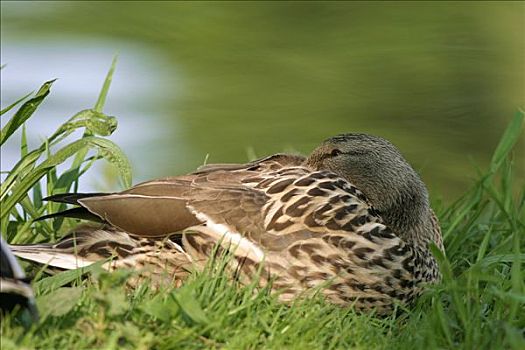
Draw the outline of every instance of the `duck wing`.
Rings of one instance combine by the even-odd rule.
[[[283,251],[297,241],[333,234],[355,236],[366,245],[384,238],[396,237],[383,223],[381,218],[367,200],[363,193],[344,179],[329,171],[314,171],[301,165],[303,157],[284,155],[275,155],[232,169],[221,166],[209,166],[189,175],[160,179],[142,183],[122,192],[105,195],[89,196],[72,200],[114,227],[138,237],[165,237],[178,232],[193,230],[204,232],[217,242],[227,233],[234,242],[244,242],[258,258],[266,251]]]
[[[342,178],[328,171],[314,171],[301,166],[283,168],[276,171],[258,172],[241,171],[233,172],[219,171],[194,179],[186,207],[202,222],[210,228],[214,227],[223,232],[237,233],[259,245],[266,251],[281,251],[296,241],[335,232],[354,235],[384,234],[389,237],[395,236],[383,223],[382,219],[369,203],[362,192]]]
[[[221,195],[224,189],[218,192],[216,186],[208,191],[204,189],[205,184],[217,182],[239,184],[242,178],[257,173],[281,168],[286,165],[299,164],[304,161],[304,157],[294,155],[278,154],[245,164],[214,164],[203,167],[193,174],[174,177],[168,177],[142,183],[120,193],[70,194],[63,194],[52,196],[45,199],[57,202],[79,205],[79,207],[45,216],[39,219],[45,219],[55,217],[70,217],[104,222],[136,236],[147,237],[161,237],[184,230],[189,227],[203,223],[188,209],[188,201],[196,197]]]
[[[200,179],[203,183],[196,180],[187,205],[191,212],[204,223],[187,229],[183,236],[183,247],[195,262],[204,261],[211,256],[213,246],[217,243],[234,254],[236,268],[242,280],[248,281],[260,271],[263,282],[273,275],[273,288],[282,291],[279,297],[283,300],[291,300],[299,294],[328,282],[333,284],[323,292],[334,302],[343,305],[354,302],[361,298],[367,298],[369,305],[383,305],[387,310],[395,298],[404,299],[413,294],[414,259],[412,249],[386,225],[361,191],[344,179],[328,171],[316,171],[301,166],[283,168],[276,171],[262,172],[249,175],[248,171],[243,172],[238,181],[232,181],[232,175],[218,171]]]

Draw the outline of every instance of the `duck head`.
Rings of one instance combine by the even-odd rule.
[[[315,170],[329,170],[344,178],[361,190],[366,196],[374,208],[379,211],[385,223],[404,239],[411,239],[428,229],[430,209],[427,189],[419,176],[393,144],[383,138],[366,134],[350,133],[336,136],[328,139],[315,149],[305,161],[304,165]]]

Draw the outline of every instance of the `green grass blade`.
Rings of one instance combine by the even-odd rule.
[[[94,135],[109,136],[117,129],[117,121],[115,117],[106,116],[105,114],[98,112],[93,109],[89,109],[78,113],[65,124],[68,128],[73,128],[86,127],[82,137],[86,137]],[[73,161],[70,170],[72,174],[77,174],[76,179],[80,174],[80,167],[87,155],[88,149],[78,152]]]
[[[36,301],[40,314],[41,319],[44,320],[50,316],[60,317],[66,314],[74,308],[80,299],[83,291],[81,287],[62,287],[64,288],[59,288],[51,293],[37,297]],[[58,299],[60,302],[56,303]]]
[[[39,180],[57,165],[62,163],[71,156],[84,149],[89,147],[93,147],[97,148],[105,159],[116,166],[119,171],[123,184],[128,187],[131,183],[131,167],[127,158],[118,146],[111,141],[95,137],[87,137],[76,141],[62,148],[39,165],[29,174],[22,179],[17,184],[13,186],[11,195],[7,197],[5,201],[2,205],[1,219],[4,220],[8,217],[10,212],[13,208]]]
[[[191,323],[203,324],[204,325],[210,323],[204,311],[198,301],[195,295],[195,292],[189,288],[183,287],[171,294],[172,297],[178,305],[182,312],[184,313],[186,322]]]
[[[521,254],[519,252],[514,254],[513,253],[505,254],[492,255],[483,259],[480,261],[481,265],[485,268],[489,267],[492,265],[500,263],[510,263],[521,264],[525,263],[525,253]]]
[[[112,62],[110,69],[108,72],[101,91],[94,107],[94,110],[101,113],[105,104],[106,99],[112,80],[113,74],[115,70],[118,59],[118,55],[115,55]]]
[[[106,115],[93,109],[87,109],[77,113],[61,126],[59,128],[49,139],[54,142],[57,138],[63,134],[67,134],[80,128],[85,128],[91,135],[107,136],[111,135],[116,129],[118,124],[116,118],[111,116]]]
[[[24,122],[28,120],[42,102],[50,92],[50,88],[55,80],[52,80],[45,83],[39,90],[33,98],[24,103],[11,119],[9,120],[1,131],[0,136],[0,145],[4,144],[7,140]]]
[[[22,127],[21,144],[21,158],[27,156],[28,152],[28,146],[27,141],[26,128],[24,123]]]
[[[512,264],[511,271],[511,280],[512,292],[517,295],[522,295],[524,291],[524,279],[523,272],[522,268],[525,262],[525,254],[520,254],[520,237],[518,232],[514,232],[513,239],[514,260]],[[510,311],[511,318],[514,318],[518,311],[519,306],[519,302],[513,301],[511,308],[511,313]]]
[[[92,264],[86,267],[79,268],[74,270],[65,271],[55,275],[42,279],[34,284],[33,286],[35,290],[38,294],[43,293],[48,293],[56,289],[74,281],[79,279],[83,275],[89,272],[92,272],[101,268],[108,260],[103,260]]]
[[[90,132],[103,136],[108,136],[116,129],[117,125],[116,118],[105,115],[92,110],[85,110],[76,114],[65,123],[59,127],[57,131],[38,148],[30,152],[19,161],[9,173],[6,179],[0,186],[0,200],[3,200],[18,178],[25,174],[29,173],[34,167],[39,158],[44,154],[49,147],[56,144],[76,130],[80,128],[85,128],[90,130]],[[78,168],[86,156],[88,149],[79,152],[80,157],[75,160],[71,168]]]
[[[36,150],[31,152],[19,161],[11,171],[2,184],[0,184],[0,201],[3,201],[18,179],[21,178],[33,168],[35,163],[39,159],[42,154],[43,153]]]
[[[506,129],[503,136],[500,141],[493,155],[491,162],[491,166],[490,171],[493,173],[499,169],[502,164],[513,147],[519,138],[522,131],[522,127],[525,114],[523,111],[519,110],[511,122]]]
[[[0,116],[1,116],[6,113],[10,110],[16,106],[20,103],[27,99],[30,95],[31,97],[32,92],[30,93],[29,93],[5,108],[0,111]]]

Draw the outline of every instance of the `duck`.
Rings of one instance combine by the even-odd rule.
[[[439,222],[430,205],[428,191],[422,179],[394,145],[384,138],[362,133],[347,133],[332,137],[324,141],[307,156],[287,154],[275,154],[244,164],[211,164],[202,166],[190,174],[162,178],[141,183],[121,192],[111,193],[67,193],[47,197],[51,201],[70,204],[75,207],[41,218],[70,217],[96,222],[95,226],[84,224],[56,244],[11,245],[14,254],[22,258],[65,269],[86,266],[102,259],[115,258],[104,266],[109,270],[125,267],[147,271],[145,275],[179,285],[196,269],[202,269],[218,250],[232,255],[229,264],[241,283],[248,284],[256,278],[261,286],[269,286],[282,302],[290,302],[317,289],[328,302],[345,307],[350,306],[360,313],[374,310],[379,314],[388,314],[398,305],[411,304],[427,286],[440,280],[439,266],[429,247],[433,245],[444,252]]]
[[[15,257],[2,237],[0,235],[0,315],[1,320],[5,314],[17,313],[21,315],[20,319],[23,325],[27,327],[32,323],[38,321],[39,315],[33,291],[29,281]]]

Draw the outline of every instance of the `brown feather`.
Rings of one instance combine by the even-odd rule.
[[[394,147],[383,139],[359,134],[347,134],[330,139],[313,152],[307,160],[301,156],[278,154],[244,164],[215,164],[203,166],[191,174],[148,181],[119,193],[89,196],[62,195],[51,198],[62,202],[78,204],[106,222],[116,231],[142,238],[149,242],[162,242],[162,238],[178,234],[185,253],[178,251],[172,256],[167,252],[150,255],[158,267],[163,260],[172,265],[185,264],[184,259],[202,267],[210,257],[215,246],[233,253],[232,268],[241,281],[249,282],[258,271],[262,272],[260,284],[264,285],[273,278],[273,290],[278,291],[281,300],[287,301],[320,287],[328,300],[339,305],[354,304],[359,311],[376,307],[379,313],[387,313],[397,301],[408,302],[422,290],[422,283],[439,279],[438,267],[427,246],[431,240],[442,247],[439,225],[428,205],[428,193],[417,175]],[[126,252],[125,246],[107,242],[90,246],[95,251],[108,247]],[[134,263],[140,267],[144,262],[121,257],[121,264]]]
[[[166,236],[180,231],[186,228],[201,223],[189,211],[186,206],[186,201],[182,199],[167,197],[149,196],[145,196],[126,194],[115,194],[110,196],[98,197],[93,197],[79,200],[79,203],[93,213],[112,225],[133,235],[144,237],[155,237]]]

